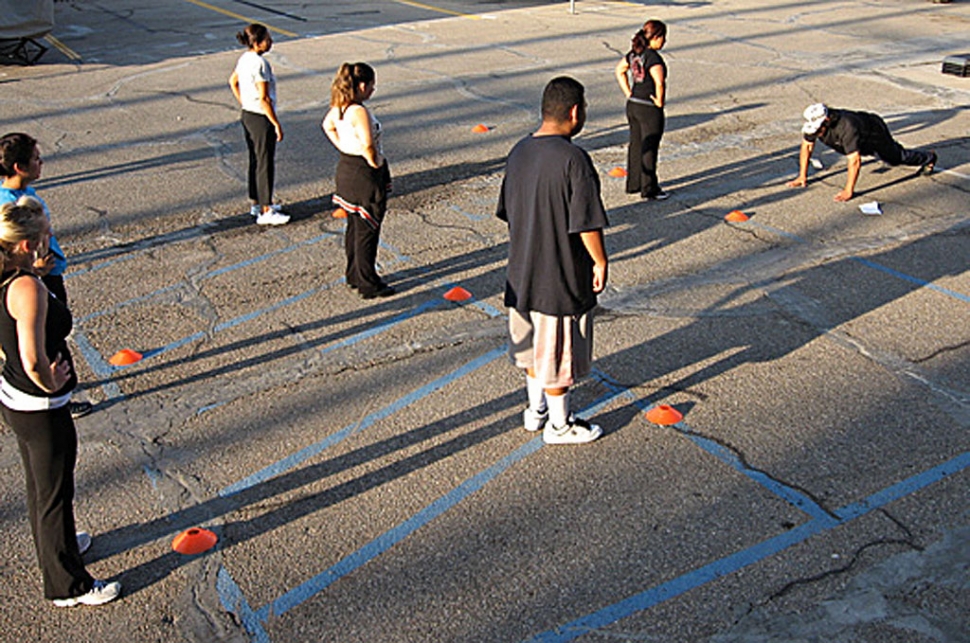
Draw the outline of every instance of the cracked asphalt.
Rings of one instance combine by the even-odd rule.
[[[26,518],[21,465],[12,432],[0,427],[0,524],[6,539],[0,632],[8,641],[654,641],[672,643],[970,641],[970,288],[967,197],[970,186],[970,79],[940,73],[941,61],[970,43],[970,3],[726,0],[642,5],[622,2],[520,2],[147,2],[57,2],[52,47],[35,67],[0,67],[1,128],[38,136],[45,159],[41,191],[71,266],[66,283],[75,307],[75,357],[94,413],[78,421],[77,521],[95,536],[87,561],[95,576],[122,580],[126,595],[104,608],[58,610],[44,603]],[[607,434],[592,446],[545,448],[520,427],[524,383],[504,357],[503,289],[507,231],[492,215],[508,149],[537,125],[540,90],[559,73],[577,77],[588,89],[589,123],[578,139],[600,170],[609,217],[610,283],[597,316],[594,375],[574,390],[574,406],[595,417]],[[395,186],[378,261],[398,296],[364,303],[343,286],[343,221],[330,216],[336,155],[320,129],[335,68],[348,59],[373,63],[379,77],[372,106],[382,122]],[[294,221],[272,230],[254,226],[245,197],[246,152],[227,79],[237,57],[233,35],[249,19],[277,29],[272,53],[285,138],[277,154],[277,196]],[[626,164],[626,120],[612,68],[638,25],[651,16],[667,21],[670,97],[659,174],[671,200],[651,204],[630,198],[608,170]],[[796,172],[801,110],[814,101],[880,113],[904,145],[936,149],[940,160],[933,176],[864,162],[857,197],[846,205],[832,200],[844,182],[845,162],[826,150],[804,191],[784,187]],[[218,534],[218,547],[197,557],[171,551],[174,535],[198,525]],[[673,405],[685,418],[673,427],[650,424],[644,412],[656,404]],[[134,366],[114,367],[108,359],[124,347],[144,355]],[[459,304],[443,298],[456,285],[473,295]],[[875,199],[884,215],[864,216],[857,206]],[[732,209],[749,214],[747,223],[725,222]]]

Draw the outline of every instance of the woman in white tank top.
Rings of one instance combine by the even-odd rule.
[[[336,174],[336,189],[332,201],[348,213],[345,246],[347,261],[345,276],[347,284],[365,299],[390,296],[396,291],[381,279],[376,270],[376,260],[380,229],[386,211],[387,197],[390,190],[390,174],[381,146],[382,129],[379,122],[363,104],[374,92],[376,77],[373,69],[365,63],[344,63],[337,72],[331,87],[331,106],[322,123],[323,130],[340,153]]]

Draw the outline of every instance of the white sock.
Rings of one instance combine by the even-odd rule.
[[[546,396],[543,388],[537,378],[530,377],[526,374],[527,386],[527,391],[529,403],[529,408],[533,411],[539,414],[544,414],[547,409]]]
[[[568,421],[569,409],[569,394],[568,390],[564,395],[557,396],[546,394],[546,399],[548,404],[549,420],[553,428],[560,429],[566,426]]]

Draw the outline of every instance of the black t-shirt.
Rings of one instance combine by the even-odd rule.
[[[841,154],[846,155],[858,152],[862,155],[868,156],[874,154],[879,141],[888,134],[888,130],[885,126],[884,121],[876,114],[839,109],[829,108],[828,115],[828,124],[825,131],[821,136],[815,135],[806,135],[805,139],[811,141],[818,139]]]
[[[509,223],[509,257],[505,298],[505,305],[520,311],[534,311],[557,316],[579,315],[592,309],[597,302],[592,288],[593,262],[578,233],[601,229],[609,225],[600,195],[600,181],[589,155],[563,136],[529,136],[515,145],[509,155],[495,216]]]
[[[77,379],[71,356],[65,338],[70,334],[73,322],[69,309],[52,295],[48,294],[48,305],[45,323],[45,352],[49,360],[53,361],[59,354],[71,364],[71,377],[62,389],[54,393],[46,392],[35,384],[26,373],[21,360],[16,322],[11,316],[7,304],[8,286],[17,278],[37,278],[33,276],[22,277],[13,271],[0,276],[2,304],[0,308],[0,344],[6,356],[2,372],[5,380],[16,389],[37,397],[59,397],[74,389],[77,383]]]
[[[656,65],[660,65],[663,69],[664,78],[666,78],[667,70],[665,63],[658,51],[649,48],[638,55],[631,51],[627,56],[633,82],[632,91],[632,97],[652,103],[651,96],[656,96],[656,88],[654,80],[649,70]]]

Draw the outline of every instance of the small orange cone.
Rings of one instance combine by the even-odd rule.
[[[217,537],[213,532],[205,529],[197,528],[191,528],[177,535],[173,540],[172,545],[172,549],[177,552],[188,555],[193,555],[202,553],[212,548],[217,543]]]
[[[471,298],[473,294],[461,287],[457,286],[446,292],[443,296],[447,301],[458,302],[465,301]]]
[[[650,409],[646,414],[647,420],[655,424],[662,425],[671,425],[676,424],[683,419],[683,415],[671,406],[667,405],[659,405]]]
[[[627,171],[621,167],[614,167],[613,169],[609,170],[608,175],[615,178],[620,178],[625,177],[628,175]]]
[[[346,211],[341,208],[336,208],[332,213],[332,218],[345,218],[348,216]]]
[[[143,355],[131,349],[126,348],[119,351],[109,359],[109,364],[116,366],[126,366],[140,361],[143,357]]]
[[[477,133],[487,133],[491,129],[484,124],[478,124],[472,128],[472,132]]]
[[[732,222],[744,222],[748,220],[749,216],[739,210],[735,210],[730,212],[724,217],[725,221]]]

